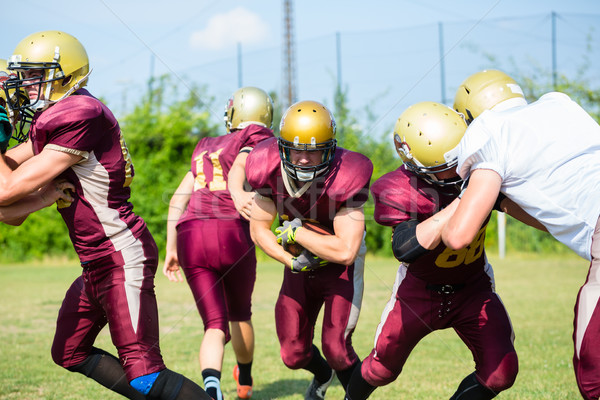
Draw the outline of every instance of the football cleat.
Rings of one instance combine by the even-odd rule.
[[[335,376],[335,372],[332,368],[331,372],[331,376],[328,381],[324,383],[319,383],[314,377],[305,394],[305,400],[324,400],[326,391],[332,382]]]
[[[236,382],[237,386],[237,394],[239,399],[249,399],[251,398],[253,393],[253,389],[252,385],[241,385],[239,382],[239,368],[236,364],[233,370],[233,377]]]

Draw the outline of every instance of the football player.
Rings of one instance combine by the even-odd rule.
[[[502,71],[486,70],[470,75],[460,86],[455,97],[454,108],[468,117],[470,124],[458,148],[458,172],[463,179],[468,179],[469,183],[455,212],[442,232],[442,239],[451,249],[464,249],[477,235],[478,228],[500,194],[519,206],[530,216],[530,224],[547,231],[582,257],[591,261],[589,274],[577,297],[574,327],[574,369],[579,389],[584,399],[598,399],[600,395],[600,324],[598,301],[600,294],[600,221],[600,126],[585,110],[563,93],[550,92],[528,105],[519,85]]]
[[[82,273],[68,289],[59,312],[52,350],[53,361],[72,372],[78,372],[131,399],[171,399],[211,399],[199,386],[183,376],[166,368],[160,352],[157,304],[154,291],[154,278],[158,262],[157,247],[143,219],[136,215],[129,200],[133,170],[126,146],[117,121],[109,109],[85,89],[90,72],[88,57],[84,47],[75,37],[60,31],[44,31],[29,35],[19,43],[8,61],[8,69],[17,73],[19,77],[5,81],[9,106],[16,112],[26,108],[35,112],[26,143],[11,149],[0,160],[0,205],[12,204],[58,177],[64,178],[74,184],[73,201],[59,208],[82,266]],[[117,349],[119,358],[93,346],[97,335],[107,323],[110,329],[111,338]],[[22,103],[15,94],[21,90],[27,91],[29,104]],[[8,165],[19,166],[13,171]]]
[[[489,216],[481,223],[477,235],[467,248],[458,252],[445,246],[440,239],[441,229],[457,207],[461,182],[456,172],[456,158],[454,151],[467,127],[462,117],[448,106],[433,102],[421,102],[411,106],[403,112],[395,124],[394,143],[404,165],[380,177],[371,187],[375,205],[374,217],[379,224],[393,227],[392,248],[394,256],[401,262],[396,277],[393,293],[382,314],[381,322],[376,331],[374,349],[353,374],[346,396],[348,400],[365,400],[376,387],[389,384],[397,378],[414,347],[427,335],[436,330],[453,328],[471,351],[475,362],[475,371],[463,379],[452,399],[491,399],[514,383],[518,370],[517,354],[513,345],[514,335],[509,317],[499,297],[494,290],[494,276],[484,250],[485,231]]]
[[[16,203],[6,206],[0,206],[0,222],[12,225],[20,225],[27,217],[31,213],[51,205],[58,201],[71,202],[72,198],[69,191],[74,189],[73,185],[64,181],[54,181],[39,190],[28,195]],[[10,140],[14,137],[15,131],[13,127],[15,120],[10,108],[7,109],[6,95],[4,89],[4,82],[13,75],[7,68],[7,63],[5,59],[0,59],[0,154],[6,153]]]
[[[237,384],[238,398],[247,399],[252,396],[252,382],[251,371],[254,349],[254,334],[251,318],[251,298],[256,277],[256,261],[255,248],[250,236],[248,221],[254,193],[244,190],[246,159],[250,150],[260,142],[272,136],[273,103],[269,95],[261,89],[254,87],[244,87],[235,91],[227,103],[225,113],[226,136],[201,138],[192,155],[190,170],[185,176],[171,199],[167,225],[167,248],[163,272],[172,282],[181,281],[180,264],[191,289],[205,329],[199,356],[206,392],[215,399],[222,399],[220,383],[225,343],[231,340],[237,361],[233,374]]]
[[[359,359],[351,343],[351,337],[357,323],[362,300],[364,258],[366,250],[364,243],[365,228],[363,206],[368,197],[368,189],[373,168],[371,161],[362,154],[336,147],[336,128],[333,116],[325,106],[315,101],[301,101],[289,107],[283,115],[280,125],[280,137],[263,141],[247,156],[246,173],[249,184],[257,191],[252,208],[250,229],[254,242],[270,256],[285,265],[283,281],[275,309],[276,328],[279,341],[281,358],[288,368],[308,370],[314,376],[305,394],[307,400],[322,399],[336,374],[345,389],[353,369],[359,364]],[[322,335],[322,347],[324,358],[313,341],[316,320],[323,304],[325,308]],[[322,235],[302,227],[302,220],[312,220],[332,230],[332,235]],[[297,243],[305,249],[296,258],[281,245]],[[270,227],[278,215],[280,225],[275,236]]]

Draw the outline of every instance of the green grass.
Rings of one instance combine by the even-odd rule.
[[[576,294],[586,277],[587,262],[574,256],[550,256],[513,255],[503,260],[490,257],[495,267],[497,289],[510,313],[516,335],[516,347],[519,355],[520,371],[514,387],[498,397],[506,399],[570,399],[579,398],[572,369],[572,346],[573,310]],[[51,262],[43,264],[0,265],[1,297],[0,312],[0,399],[121,399],[82,375],[70,373],[52,363],[50,352],[56,316],[64,294],[71,282],[80,272],[80,267],[74,262]],[[462,378],[474,370],[470,353],[452,330],[432,333],[413,351],[400,377],[390,385],[377,389],[371,399],[416,399],[449,398]],[[310,379],[308,372],[288,370],[281,362],[274,324],[274,306],[282,277],[282,266],[263,259],[259,264],[258,278],[253,301],[253,319],[257,339],[254,365],[255,399],[301,399]],[[166,365],[201,384],[197,354],[202,335],[202,325],[187,285],[170,283],[160,273],[156,280],[161,323],[161,347]],[[390,292],[397,267],[396,260],[368,256],[365,277],[365,293],[360,320],[354,335],[354,345],[361,359],[371,351],[373,335]],[[226,399],[236,398],[231,371],[235,362],[231,346],[226,347],[222,385]],[[98,339],[97,345],[115,354],[115,349],[105,328]],[[327,393],[329,399],[343,399],[343,391],[337,379]],[[317,331],[316,344],[321,340]]]

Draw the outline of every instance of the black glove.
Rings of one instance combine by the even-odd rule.
[[[292,272],[296,273],[301,272],[311,271],[322,267],[328,264],[329,262],[319,257],[314,255],[308,250],[304,249],[298,257],[292,257]]]
[[[10,123],[6,109],[0,105],[0,153],[4,154],[6,152],[7,148],[12,135],[12,126]]]

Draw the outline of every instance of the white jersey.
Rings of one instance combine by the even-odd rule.
[[[591,258],[591,238],[600,213],[600,126],[586,111],[564,94],[553,92],[544,95],[534,103],[501,111],[486,111],[476,118],[468,128],[459,146],[457,171],[464,180],[476,169],[489,169],[498,173],[502,179],[501,192],[524,209],[529,214],[542,223],[554,237],[588,260]]]

